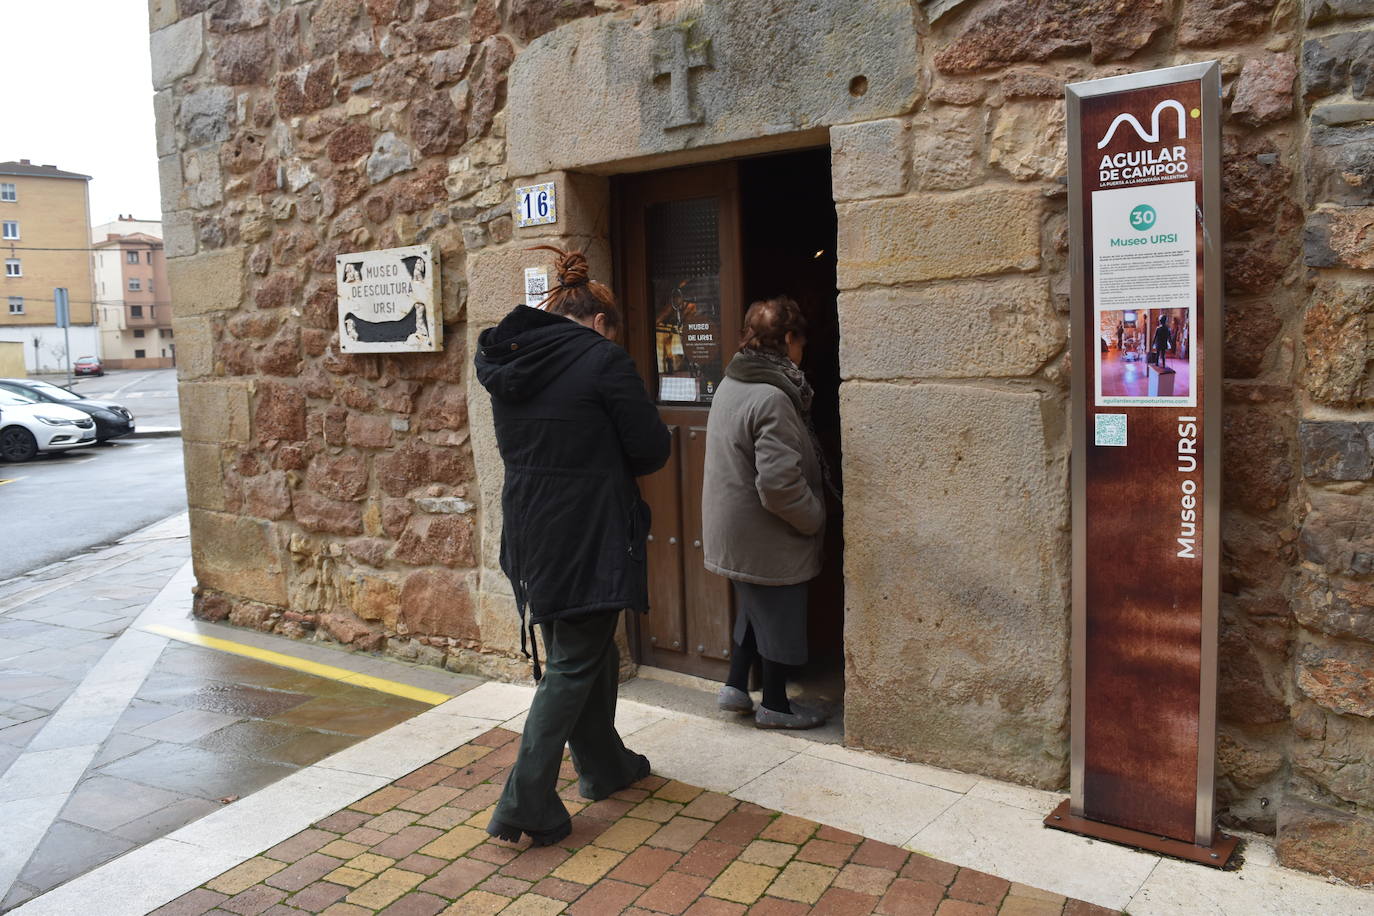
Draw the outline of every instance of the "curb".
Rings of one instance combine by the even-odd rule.
[[[180,438],[182,430],[179,427],[173,428],[152,427],[142,430],[137,429],[131,435],[120,438],[131,439],[172,438]]]

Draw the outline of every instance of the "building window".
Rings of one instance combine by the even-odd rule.
[[[20,239],[19,221],[3,221],[3,238],[7,240],[16,240]]]
[[[142,306],[137,305],[133,305],[129,307],[130,309],[130,317],[140,318],[143,317],[143,311]]]
[[[140,329],[133,331],[133,336],[140,339],[145,337],[145,331]]]
[[[139,261],[139,256],[137,251],[130,250],[126,252],[126,262],[132,264],[137,264]]]
[[[141,279],[131,277],[128,281],[128,289],[131,291],[141,291]]]
[[[140,359],[145,358],[146,352],[144,349],[136,349],[134,352],[134,357]]]
[[[150,249],[146,253],[146,263],[150,266],[153,262],[153,253]]]
[[[171,328],[164,331],[167,338],[174,338],[174,332]]]
[[[154,284],[153,279],[149,278],[147,282],[146,289],[149,293],[154,293]]]
[[[0,183],[0,201],[11,202],[17,201],[17,191],[15,183]]]
[[[8,299],[8,306],[9,314],[14,315],[20,315],[24,314],[24,299],[20,296],[10,296]]]
[[[5,273],[7,277],[18,277],[22,276],[21,261],[18,259],[7,259],[5,263]]]

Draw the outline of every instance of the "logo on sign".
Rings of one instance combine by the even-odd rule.
[[[1097,149],[1102,149],[1110,142],[1118,127],[1124,124],[1130,125],[1142,140],[1149,143],[1159,143],[1161,135],[1161,118],[1165,110],[1174,110],[1177,114],[1178,129],[1177,133],[1178,139],[1186,139],[1186,120],[1187,114],[1183,105],[1177,100],[1169,99],[1160,102],[1152,111],[1152,128],[1148,133],[1134,115],[1127,113],[1120,114],[1111,123],[1105,135],[1097,144]]]

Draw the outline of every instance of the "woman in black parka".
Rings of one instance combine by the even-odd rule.
[[[634,479],[663,467],[669,457],[670,437],[627,352],[612,341],[621,323],[611,291],[590,279],[584,254],[555,250],[558,284],[538,309],[521,305],[479,336],[475,372],[491,396],[497,442],[505,465],[501,564],[511,582],[522,621],[522,649],[528,633],[538,687],[527,718],[519,753],[487,830],[494,836],[516,842],[524,832],[539,846],[558,842],[570,833],[570,817],[556,791],[564,744],[570,745],[582,796],[598,801],[650,774],[648,759],[626,749],[614,726],[619,664],[615,635],[621,610],[647,611],[646,540],[649,516]],[[535,623],[542,629],[547,657],[541,678]]]

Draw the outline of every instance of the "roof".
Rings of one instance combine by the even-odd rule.
[[[91,180],[92,176],[60,170],[52,165],[33,165],[27,160],[0,162],[0,175],[7,175],[29,177],[39,177],[84,180]]]
[[[109,234],[106,239],[93,243],[93,247],[98,248],[123,244],[160,247],[164,244],[162,239],[150,234],[138,232],[123,234]]]

